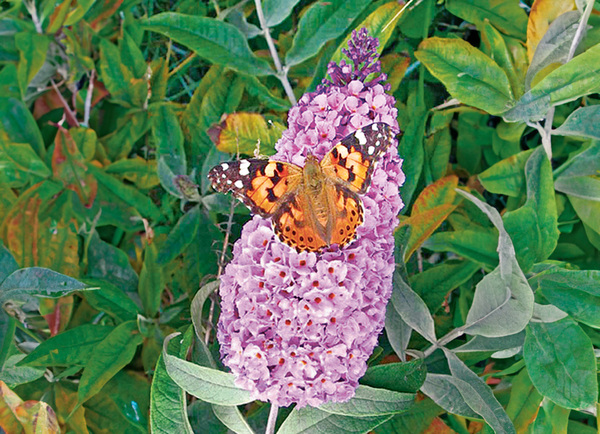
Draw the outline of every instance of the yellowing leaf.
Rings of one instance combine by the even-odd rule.
[[[274,149],[274,145],[281,136],[285,128],[282,124],[276,123],[272,123],[270,127],[262,115],[254,113],[234,113],[227,116],[221,124],[211,127],[208,132],[209,135],[220,151],[230,153],[235,153],[252,154],[257,147],[257,144],[260,140],[260,154],[271,154]]]
[[[4,432],[11,433],[18,433],[22,431],[22,428],[19,422],[19,418],[17,416],[17,411],[19,407],[23,402],[4,382],[0,380],[0,428],[4,430]]]
[[[79,150],[74,140],[69,131],[60,126],[57,136],[56,134],[54,152],[52,158],[52,165],[54,176],[62,181],[66,188],[75,191],[79,198],[86,208],[90,208],[94,201],[97,191],[98,186],[96,180],[92,174],[88,172],[84,157]]]
[[[576,9],[575,0],[563,0],[559,1],[553,0],[535,0],[530,11],[527,29],[527,52],[530,63],[538,44],[548,29],[550,23],[560,15],[566,12]]]
[[[407,247],[406,247],[404,260],[407,261],[414,252],[443,222],[447,218],[449,214],[453,212],[457,205],[455,202],[456,194],[455,189],[458,185],[458,177],[452,175],[441,179],[434,183],[426,187],[415,201],[410,217],[400,222],[400,226],[411,225],[411,230]]]
[[[391,87],[389,91],[390,94],[394,93],[398,88],[403,78],[410,63],[410,57],[402,54],[393,53],[381,57],[382,70],[387,76],[387,83],[389,83]]]
[[[56,415],[52,408],[46,403],[42,401],[24,401],[15,393],[2,381],[0,381],[0,428],[9,433],[23,433],[28,434],[32,433],[49,434],[61,433]]]

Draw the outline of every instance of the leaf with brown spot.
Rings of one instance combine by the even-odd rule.
[[[400,226],[411,225],[411,233],[406,247],[404,260],[407,261],[414,252],[443,222],[454,210],[457,206],[455,189],[458,185],[458,177],[452,175],[441,179],[434,183],[426,187],[415,201],[410,217],[400,222]]]
[[[91,173],[89,173],[83,157],[69,131],[58,125],[59,130],[56,136],[54,152],[52,158],[52,165],[54,177],[61,180],[66,188],[75,192],[78,196],[86,208],[90,208],[93,204],[97,191],[98,186],[96,180]]]
[[[576,8],[575,0],[558,1],[554,0],[535,0],[530,11],[527,28],[527,53],[529,61],[531,62],[538,44],[548,29],[550,23],[563,13],[577,9]]]
[[[18,395],[11,390],[4,382],[0,380],[0,429],[7,433],[18,433],[22,431],[22,428],[19,422],[19,418],[17,416],[17,412],[19,407],[23,402]]]
[[[74,297],[71,295],[57,299],[40,298],[40,311],[48,324],[51,336],[55,336],[60,332],[64,330],[70,321],[74,306]],[[44,312],[49,312],[51,313],[44,314]]]
[[[56,415],[53,409],[46,403],[42,401],[27,401],[21,405],[28,418],[27,423],[22,424],[26,433],[60,434],[60,429]]]

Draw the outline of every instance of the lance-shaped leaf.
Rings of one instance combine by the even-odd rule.
[[[491,273],[487,275],[477,285],[473,303],[467,317],[465,327],[466,333],[488,337],[497,337],[511,335],[523,330],[531,318],[533,311],[534,297],[525,277],[518,264],[512,242],[504,227],[499,213],[492,207],[466,192],[457,190],[461,194],[467,198],[482,210],[488,216],[499,232],[498,248],[499,258],[499,266]]]
[[[144,25],[145,29],[163,34],[195,51],[198,55],[212,63],[225,66],[243,73],[253,75],[267,75],[274,74],[274,71],[266,61],[255,56],[251,50],[245,37],[235,26],[212,18],[179,14],[170,12],[155,15],[148,19]]]
[[[92,173],[89,173],[85,160],[69,131],[61,126],[57,126],[59,130],[56,136],[54,151],[52,158],[52,163],[53,173],[56,178],[61,180],[65,187],[75,192],[86,208],[90,208],[92,205],[96,196],[98,184]]]
[[[493,25],[505,34],[519,38],[524,40],[527,24],[527,13],[520,7],[518,3],[512,0],[448,0],[446,7],[453,14],[471,23],[475,24],[479,27],[487,20]]]
[[[359,0],[331,0],[329,1],[319,1],[313,4],[302,16],[298,25],[298,31],[294,37],[293,43],[285,58],[285,63],[289,66],[298,64],[316,54],[319,50],[326,42],[343,34],[346,29],[359,14],[369,5],[369,1]]]
[[[590,138],[600,140],[600,123],[596,121],[600,118],[600,105],[592,105],[594,106],[581,107],[572,112],[561,126],[553,131],[553,134],[565,136],[574,136]]]
[[[547,32],[550,24],[566,12],[574,10],[576,7],[575,0],[568,0],[557,2],[553,0],[536,0],[530,12],[527,27],[527,54],[530,62],[532,60],[538,44]]]

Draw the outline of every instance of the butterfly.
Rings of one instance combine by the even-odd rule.
[[[396,133],[386,123],[373,123],[349,135],[334,146],[320,161],[314,155],[308,155],[304,167],[285,162],[265,159],[248,159],[222,163],[211,169],[208,175],[214,190],[225,193],[230,191],[256,214],[271,219],[274,232],[282,242],[300,251],[319,251],[325,247],[336,244],[341,248],[357,238],[357,228],[364,222],[364,212],[360,195],[366,193],[369,186],[375,163],[393,141]]]

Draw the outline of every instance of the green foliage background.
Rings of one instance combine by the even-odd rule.
[[[251,155],[259,139],[262,154],[272,154],[292,103],[321,83],[329,61],[338,61],[352,30],[364,27],[379,40],[382,66],[396,100],[403,135],[399,147],[407,179],[401,191],[405,204],[396,235],[397,273],[384,332],[356,395],[349,403],[279,412],[278,432],[335,432],[340,426],[356,432],[552,432],[594,433],[598,425],[598,357],[600,345],[600,2],[592,0],[424,0],[411,2],[350,0],[163,1],[26,0],[0,3],[0,329],[0,426],[7,432],[228,432],[265,431],[269,407],[236,388],[219,361],[214,329],[218,315],[218,276],[249,213],[229,198],[212,192],[206,179],[209,168],[237,153]]]

